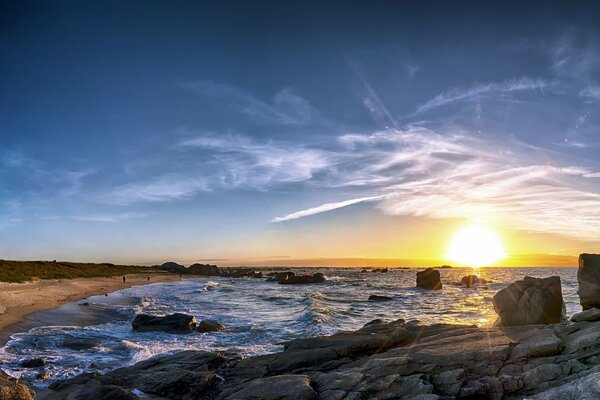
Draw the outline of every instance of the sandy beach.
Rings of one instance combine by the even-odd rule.
[[[24,320],[29,315],[35,312],[52,309],[65,303],[78,300],[89,296],[112,292],[136,285],[142,285],[151,283],[181,280],[180,276],[176,274],[164,273],[152,273],[148,274],[128,274],[124,283],[121,276],[110,277],[45,280],[39,280],[23,283],[0,283],[0,343],[4,342],[10,334],[9,326]]]

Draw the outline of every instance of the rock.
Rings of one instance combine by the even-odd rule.
[[[142,314],[136,316],[132,323],[132,329],[139,332],[158,331],[177,334],[185,334],[193,332],[196,327],[196,321],[195,317],[181,313],[173,314],[161,317]]]
[[[80,385],[74,386],[70,389],[69,394],[66,398],[70,400],[137,400],[140,398],[131,392],[131,391],[119,386],[100,383],[101,382],[91,380],[85,383],[85,385]]]
[[[197,331],[202,333],[211,332],[215,332],[224,330],[225,328],[223,325],[216,321],[212,320],[203,320],[198,324],[197,329]]]
[[[552,324],[560,322],[563,315],[564,306],[561,289],[560,277],[555,276],[543,279],[530,277],[525,277],[523,280],[514,282],[494,295],[493,300],[494,309],[499,316],[498,326],[530,325],[539,324]]]
[[[204,264],[200,264],[196,263],[197,264],[192,264],[189,268],[189,273],[193,274],[202,275],[212,276],[216,276],[220,275],[220,271],[218,267],[215,265]]]
[[[579,265],[577,275],[579,287],[578,291],[581,307],[585,310],[592,308],[600,308],[600,254],[584,254],[579,254]]]
[[[394,299],[392,298],[387,296],[377,295],[370,295],[368,299],[369,301],[380,302],[391,301]]]
[[[600,309],[596,308],[591,308],[576,314],[572,316],[570,320],[575,323],[582,322],[592,322],[600,320]]]
[[[44,359],[40,358],[36,358],[32,359],[28,359],[21,362],[21,367],[26,368],[37,368],[46,365],[46,363]]]
[[[77,351],[88,350],[93,348],[99,345],[100,341],[93,339],[89,338],[77,337],[70,336],[63,339],[62,343],[62,347]]]
[[[595,373],[568,382],[560,386],[546,390],[534,396],[528,398],[532,400],[596,400],[600,398],[600,373]]]
[[[0,373],[0,400],[35,400],[35,393],[26,386],[25,384],[14,381],[10,378],[6,377],[4,374]]]
[[[280,282],[285,281],[291,278],[293,278],[297,275],[295,273],[291,271],[286,271],[288,272],[276,272],[270,275],[271,277],[267,280],[271,281],[275,281]]]
[[[327,280],[323,273],[316,273],[312,275],[297,275],[293,272],[283,272],[277,273],[272,277],[267,280],[276,281],[280,284],[306,284],[321,283]]]
[[[50,378],[51,377],[50,373],[49,373],[45,371],[41,371],[36,377],[37,380],[46,380]]]
[[[317,398],[317,394],[311,386],[309,377],[305,375],[281,375],[272,377],[256,379],[247,383],[242,389],[232,394],[227,396],[227,400],[313,400]]]
[[[427,268],[426,270],[417,272],[417,287],[418,287],[430,290],[438,290],[442,289],[442,285],[439,271],[432,268]]]
[[[461,284],[467,287],[468,288],[472,287],[474,285],[478,285],[485,284],[488,282],[487,281],[481,278],[476,275],[467,275],[461,279]]]

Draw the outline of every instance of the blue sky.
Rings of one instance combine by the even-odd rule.
[[[432,232],[447,231],[466,220],[483,221],[531,245],[531,252],[571,254],[599,246],[600,216],[600,56],[599,7],[590,2],[558,2],[485,5],[474,2],[406,4],[390,2],[342,2],[295,4],[284,2],[136,2],[2,2],[0,34],[0,258],[34,258],[132,262],[267,259],[281,257],[422,257],[424,246],[439,254],[444,244],[431,243]],[[525,251],[515,243],[513,252]]]

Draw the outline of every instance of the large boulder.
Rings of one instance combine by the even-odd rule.
[[[438,290],[442,289],[442,285],[439,271],[432,268],[427,268],[426,270],[417,272],[417,287],[418,287],[430,290]]]
[[[195,317],[181,313],[177,313],[165,316],[153,316],[145,314],[141,314],[136,316],[132,323],[132,329],[139,332],[156,331],[160,331],[168,333],[181,334],[185,334],[193,332],[196,327],[196,321]]]
[[[579,286],[578,294],[579,294],[581,307],[585,310],[592,308],[600,308],[600,254],[584,254],[579,254],[579,266],[577,274]]]
[[[175,262],[165,262],[159,266],[159,269],[167,271],[173,273],[185,273],[188,271],[187,270],[184,266],[179,264]]]
[[[564,304],[562,296],[560,276],[553,276],[548,278],[542,278],[526,277],[522,280],[514,282],[507,287],[499,291],[494,295],[493,300],[494,309],[499,316],[499,320],[495,323],[499,326],[532,325],[539,324],[552,324],[560,322],[564,317]]]

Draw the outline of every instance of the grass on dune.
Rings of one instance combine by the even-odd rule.
[[[0,282],[23,282],[32,280],[36,278],[41,279],[65,279],[118,276],[135,273],[145,273],[156,270],[152,268],[140,266],[117,265],[105,263],[101,264],[47,261],[16,261],[0,260]]]

